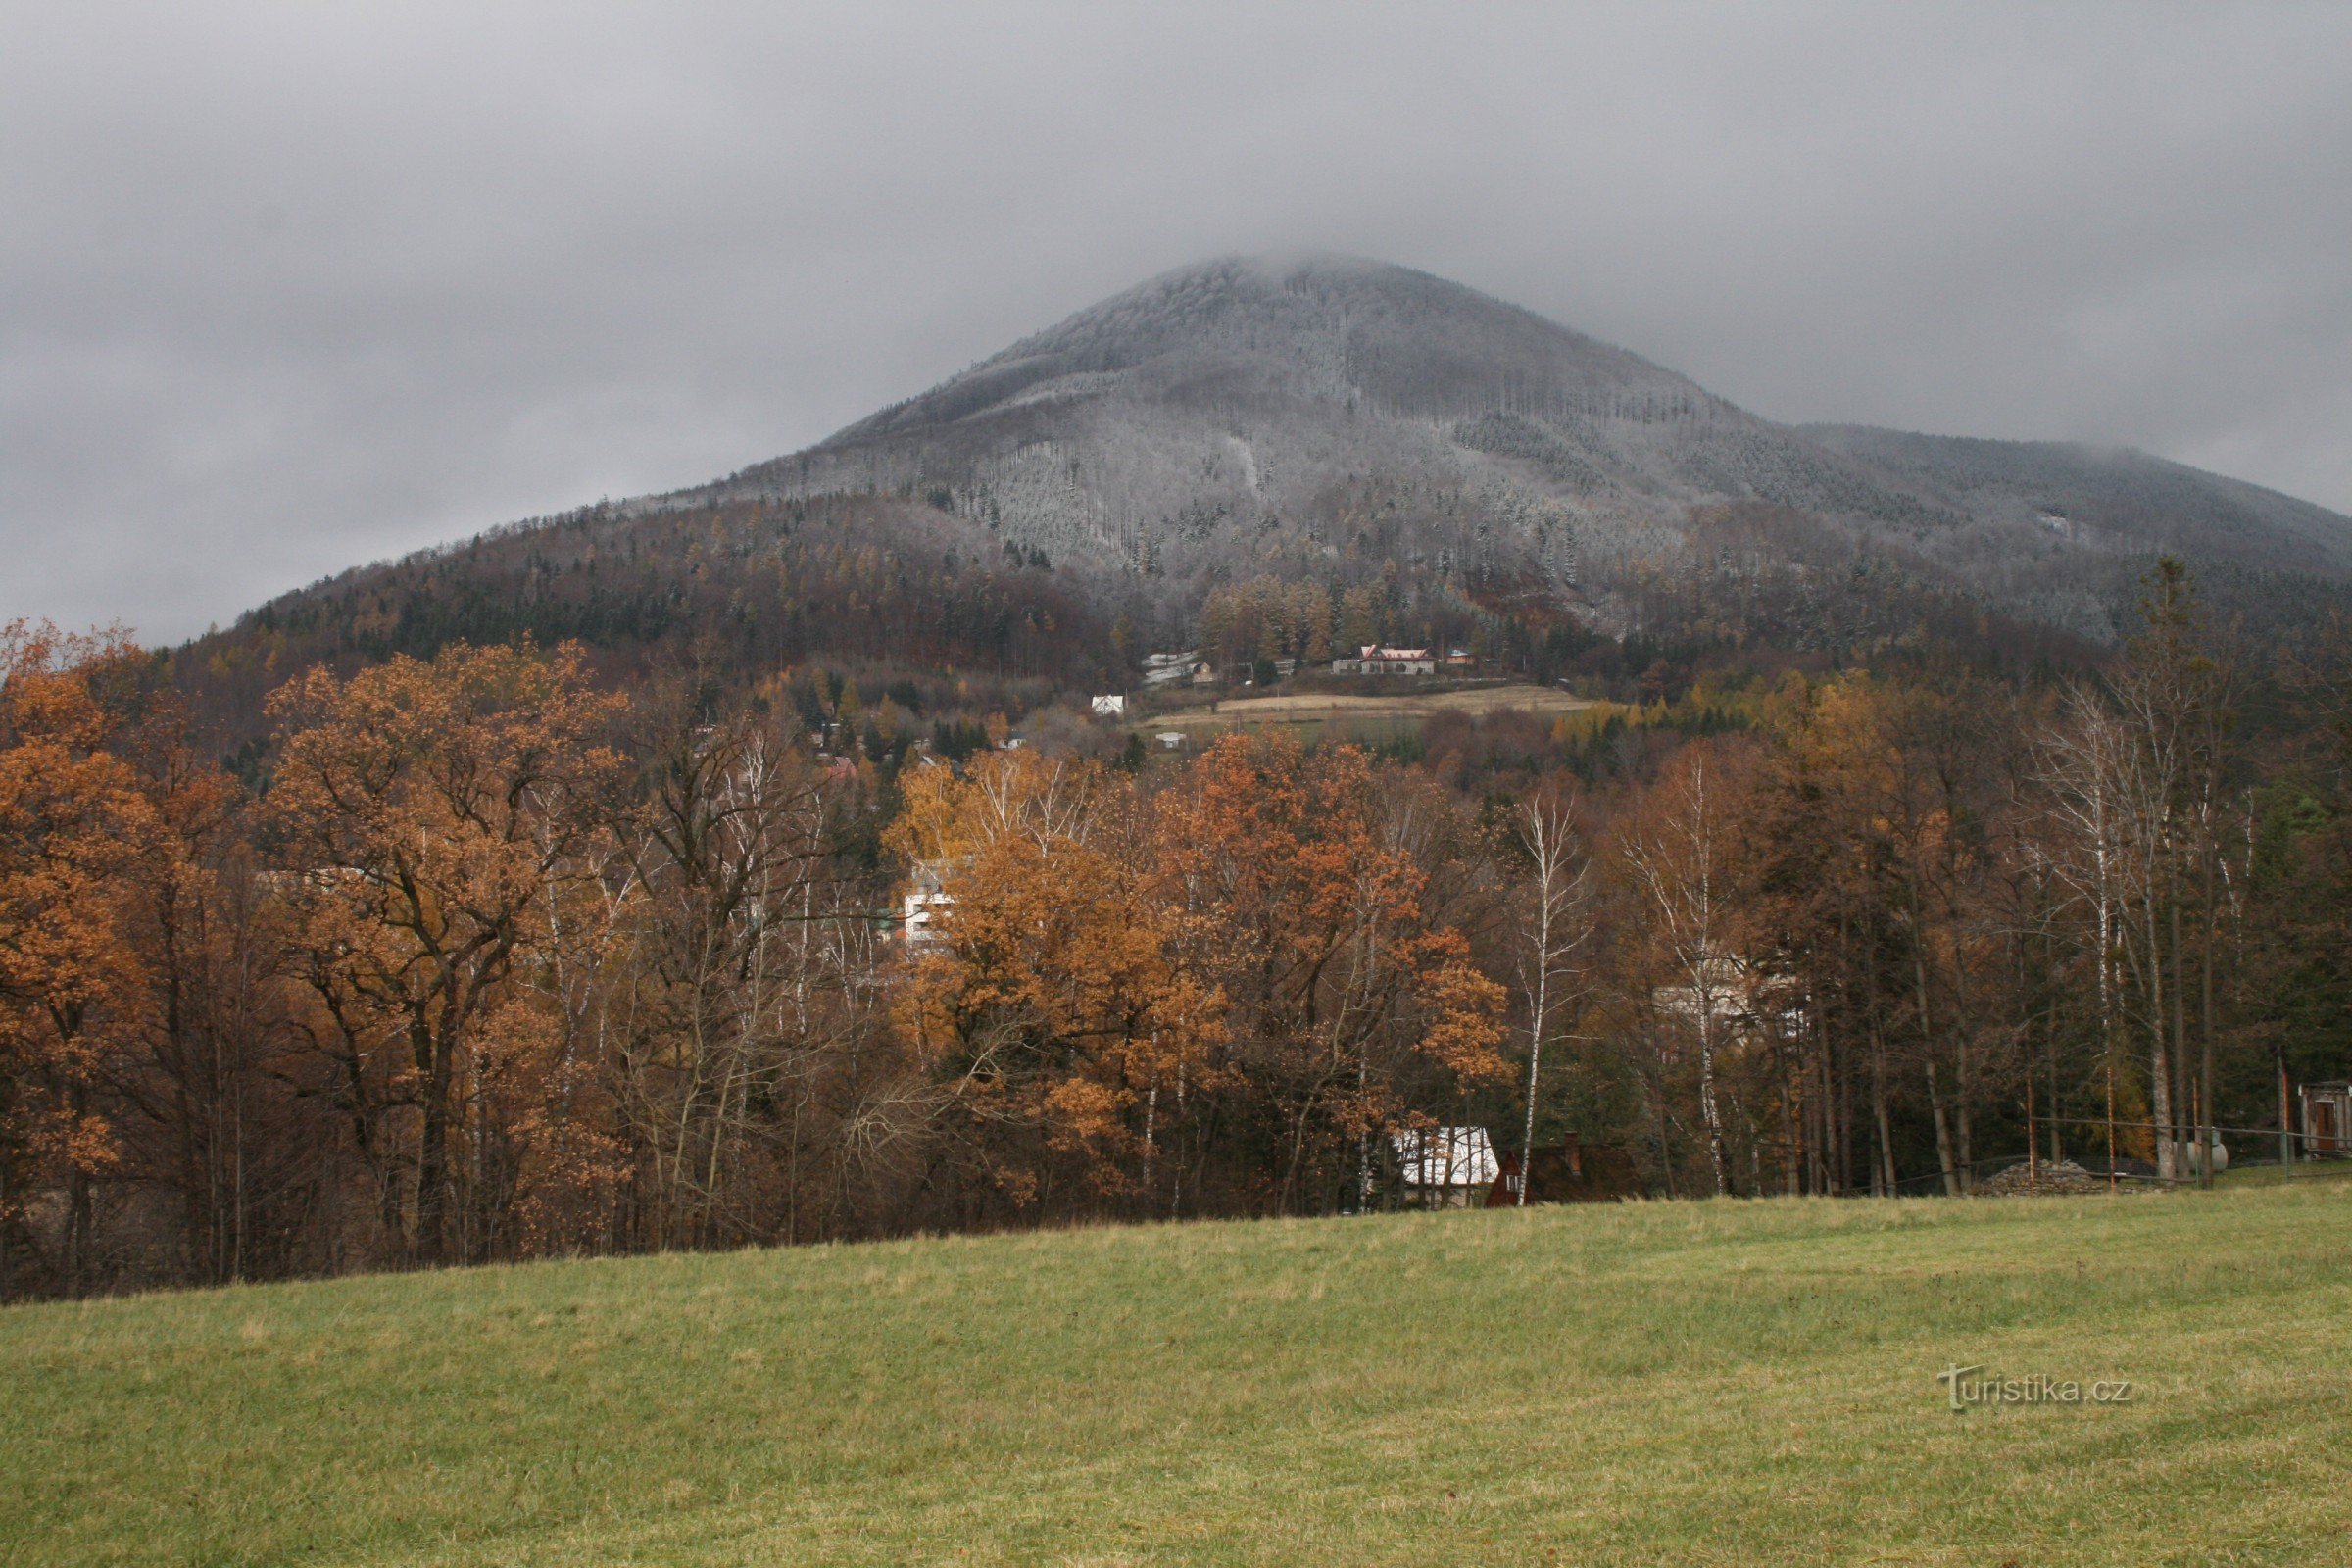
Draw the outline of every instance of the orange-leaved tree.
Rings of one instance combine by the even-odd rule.
[[[520,1131],[508,1081],[547,1070],[536,1062],[564,1038],[514,996],[511,981],[540,958],[573,885],[592,876],[622,764],[603,743],[620,704],[589,689],[579,649],[450,646],[428,662],[402,657],[345,679],[319,667],[272,696],[280,753],[266,808],[292,864],[284,883],[297,913],[303,973],[317,1004],[312,1036],[336,1063],[354,1134],[378,1180],[381,1222],[422,1257],[480,1256],[507,1243]]]
[[[1305,749],[1280,736],[1233,736],[1219,740],[1158,803],[1157,888],[1200,979],[1229,999],[1236,1066],[1248,1076],[1265,1120],[1260,1201],[1287,1209],[1304,1206],[1311,1193],[1336,1197],[1335,1179],[1351,1166],[1358,1201],[1371,1196],[1373,1138],[1384,1128],[1411,1120],[1411,1100],[1502,1081],[1510,1072],[1498,1050],[1505,992],[1474,963],[1466,936],[1429,911],[1430,875],[1396,830],[1396,790],[1354,746]]]
[[[1017,1209],[1054,1204],[1057,1174],[1074,1178],[1077,1198],[1124,1197],[1154,1207],[1179,1202],[1178,1168],[1158,1157],[1170,1131],[1161,1101],[1214,1079],[1210,1055],[1222,1032],[1223,999],[1180,963],[1165,909],[1156,903],[1136,790],[1126,776],[1086,763],[1016,751],[984,755],[960,777],[941,767],[918,771],[906,781],[906,808],[890,842],[947,896],[934,943],[919,949],[905,1009],[908,1028],[960,1113],[957,1120],[991,1186]]]
[[[88,1283],[92,1182],[119,1157],[116,1135],[94,1102],[111,1055],[134,1035],[143,999],[139,959],[125,934],[132,878],[155,822],[130,766],[115,751],[140,654],[119,634],[74,635],[20,620],[0,629],[0,1299],[8,1295],[11,1235],[22,1227],[27,1198],[34,1187],[63,1187],[65,1201],[60,1277],[76,1294]]]

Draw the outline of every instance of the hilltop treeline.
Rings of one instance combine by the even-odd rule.
[[[1788,663],[1820,670],[1941,646],[2011,665],[2082,662],[2091,645],[1992,612],[1983,600],[1936,586],[1922,565],[1783,508],[1746,504],[1692,512],[1689,546],[1616,564],[1596,601],[1576,585],[1573,564],[1548,572],[1453,547],[1426,555],[1383,555],[1380,516],[1369,496],[1356,496],[1371,535],[1335,555],[1274,553],[1177,586],[1141,571],[1070,565],[910,494],[727,501],[662,511],[598,508],[496,530],[456,546],[352,571],[260,607],[229,627],[159,656],[198,724],[233,748],[267,741],[269,693],[320,662],[347,674],[400,654],[428,660],[449,644],[579,643],[590,677],[609,691],[634,687],[664,662],[692,662],[707,680],[743,697],[779,669],[819,662],[888,679],[931,675],[1081,694],[1129,687],[1149,652],[1196,648],[1221,670],[1241,676],[1278,659],[1323,662],[1369,642],[1468,650],[1482,668],[1624,701],[1674,698],[1709,672]],[[2292,605],[2306,624],[2329,602],[2316,589]]]
[[[1990,1164],[2022,1154],[2130,1157],[2185,1180],[2217,1134],[2242,1157],[2274,1153],[2284,1102],[2302,1080],[2345,1077],[2352,820],[2344,659],[2258,681],[2169,562],[2150,578],[2139,636],[2101,678],[2018,680],[1924,650],[1875,670],[1757,672],[1564,718],[1446,716],[1381,752],[1254,736],[1165,755],[1080,715],[1032,713],[1026,747],[940,684],[868,682],[798,662],[745,688],[676,669],[614,694],[580,646],[454,641],[347,671],[321,662],[270,690],[268,767],[233,772],[160,661],[122,641],[17,625],[0,648],[0,1290],[13,1297],[575,1252],[716,1247],[1103,1219],[1329,1211],[1401,1201],[1393,1134],[1480,1124],[1506,1150],[1574,1135],[1622,1148],[1656,1194],[1970,1192]],[[1315,606],[1283,600],[1284,634],[1318,635]]]
[[[292,674],[322,662],[347,672],[401,655],[426,659],[452,643],[578,642],[604,685],[631,684],[679,648],[713,674],[740,685],[817,656],[912,669],[956,666],[981,679],[1097,680],[1110,660],[1111,630],[1083,589],[1035,557],[1003,550],[932,510],[887,498],[830,498],[808,502],[743,503],[634,515],[603,508],[486,533],[464,544],[355,571],[267,605],[172,656],[172,673],[205,722],[249,734],[265,729],[263,700]]]

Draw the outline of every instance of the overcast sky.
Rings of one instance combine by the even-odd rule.
[[[1332,248],[1449,275],[1638,351],[1770,417],[2131,444],[2352,511],[2352,6],[1640,5],[167,5],[0,0],[0,613],[123,623],[173,640],[318,575],[519,516],[703,480],[806,444],[1092,301],[1174,266],[1228,252]]]

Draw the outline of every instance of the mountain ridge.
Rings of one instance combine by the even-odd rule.
[[[1460,491],[1476,517],[1464,540],[1431,517],[1403,530],[1402,546],[1513,573],[1561,576],[1563,554],[1575,560],[1572,601],[1616,631],[1612,587],[1632,564],[1687,556],[1692,510],[1730,505],[1785,508],[1842,527],[1857,549],[1890,552],[2022,615],[2099,640],[2114,636],[2118,591],[2141,559],[2170,550],[2242,571],[2352,577],[2352,518],[2273,491],[2132,451],[1910,434],[1856,425],[1784,425],[1755,415],[1645,358],[1430,273],[1352,257],[1226,258],[1169,271],[1087,308],[801,451],[644,505],[887,491],[928,497],[1054,561],[1201,579],[1241,538],[1266,531],[1306,547],[1329,545],[1347,481],[1384,471],[1393,488]],[[1289,570],[1312,564],[1309,548],[1290,551]]]
[[[352,662],[466,640],[577,638],[640,662],[682,641],[721,645],[746,671],[817,657],[988,667],[1053,680],[1115,681],[1147,646],[1185,646],[1219,594],[1302,594],[1371,603],[1353,623],[1410,643],[1465,640],[1533,676],[1563,673],[1592,642],[1747,649],[1838,662],[1929,636],[2094,649],[2125,635],[2141,577],[2160,552],[2186,557],[2224,609],[2276,631],[2352,598],[2352,519],[2299,499],[2126,449],[1938,436],[1845,424],[1780,425],[1637,354],[1433,274],[1358,258],[1225,258],[1170,271],[1088,307],[808,447],[702,485],[517,524],[405,561],[358,568],[262,606],[189,654],[238,663],[244,709],[274,671],[319,657]]]

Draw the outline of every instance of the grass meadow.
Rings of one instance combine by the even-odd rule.
[[[2352,1562],[2352,1424],[2345,1350],[2352,1324],[2352,1181],[2311,1179],[2162,1196],[1897,1201],[1772,1200],[1106,1229],[703,1256],[581,1261],[17,1307],[0,1312],[0,1561],[28,1564],[2212,1564]],[[1950,1407],[1938,1370],[1971,1363],[2006,1377],[2131,1383],[2129,1400]]]

